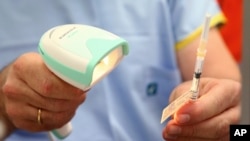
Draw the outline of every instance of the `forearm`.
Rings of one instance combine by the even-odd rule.
[[[221,36],[216,28],[214,28],[210,31],[209,36],[209,40],[208,40],[206,57],[204,61],[204,65],[202,73],[202,77],[208,77],[226,79],[230,79],[238,81],[241,81],[241,76],[239,67],[237,63],[233,58],[222,39]],[[195,59],[200,40],[199,37],[192,42],[184,48],[182,49],[177,52],[178,61],[181,71],[183,79],[184,80],[190,80],[192,79],[192,75],[194,71]]]
[[[3,140],[12,133],[15,129],[15,127],[9,119],[5,109],[5,98],[4,94],[2,90],[2,88],[5,82],[7,73],[9,68],[10,67],[6,67],[0,71],[0,140]]]

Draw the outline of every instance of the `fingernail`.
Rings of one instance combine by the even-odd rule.
[[[182,124],[187,123],[190,119],[190,115],[186,114],[180,114],[179,116],[178,114],[176,121],[177,119],[177,122]]]
[[[171,125],[168,129],[167,133],[172,135],[176,135],[181,133],[181,128],[180,127],[175,125]]]

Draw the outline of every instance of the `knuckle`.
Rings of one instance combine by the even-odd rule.
[[[23,63],[22,59],[17,59],[13,64],[12,66],[12,70],[15,72],[19,72],[23,70]]]
[[[7,94],[12,93],[13,89],[13,88],[12,84],[8,83],[6,83],[2,86],[2,90],[4,94]]]
[[[54,85],[53,84],[50,80],[49,78],[45,78],[42,83],[41,86],[41,94],[45,96],[49,96],[52,90]]]
[[[8,83],[5,83],[2,87],[2,92],[4,93],[6,97],[10,98],[11,97],[15,97],[16,91],[17,93],[15,85],[12,83],[6,82]]]

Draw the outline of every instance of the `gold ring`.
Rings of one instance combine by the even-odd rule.
[[[38,109],[37,120],[38,124],[41,125],[42,123],[41,116],[41,112],[42,112],[40,108]]]

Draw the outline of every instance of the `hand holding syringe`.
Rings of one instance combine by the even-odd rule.
[[[206,45],[208,37],[209,28],[211,17],[210,15],[207,15],[205,21],[201,37],[200,44],[197,50],[196,59],[196,61],[194,73],[192,83],[192,85],[189,91],[186,92],[179,97],[165,108],[163,110],[161,119],[161,123],[163,123],[166,119],[172,115],[181,107],[187,102],[190,100],[195,100],[198,98],[199,86],[200,77],[202,72],[203,63],[205,58],[206,52]]]

